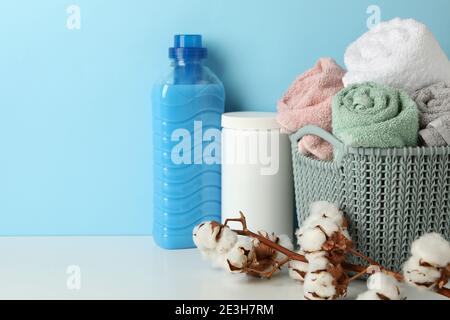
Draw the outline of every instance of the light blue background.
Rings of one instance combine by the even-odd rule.
[[[449,55],[450,51],[450,1],[446,0],[312,0],[245,0],[120,0],[77,0],[69,1],[47,0],[1,0],[0,8],[0,235],[120,234],[149,234],[151,230],[152,163],[151,158],[151,113],[149,95],[151,84],[167,67],[167,51],[174,33],[202,33],[210,50],[210,64],[224,82],[227,90],[227,110],[275,110],[276,101],[295,77],[313,64],[321,56],[332,56],[342,63],[345,47],[366,30],[366,9],[371,3],[381,6],[383,21],[398,16],[415,18],[428,24]],[[67,6],[75,3],[81,7],[81,30],[70,31],[66,28]]]

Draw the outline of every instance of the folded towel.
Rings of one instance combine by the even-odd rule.
[[[418,106],[419,112],[420,127],[422,130],[418,133],[426,146],[443,146],[450,145],[450,83],[440,82],[415,92],[412,96]]]
[[[379,148],[398,148],[412,146],[416,146],[418,137],[419,123],[417,106],[405,91],[386,86],[376,84],[368,81],[367,83],[351,85],[338,93],[333,100],[333,134],[345,144],[354,147]]]
[[[343,80],[345,86],[352,84],[370,81],[406,90],[411,94],[415,91],[429,85],[443,81],[450,81],[450,62],[436,39],[425,25],[412,19],[404,20],[397,18],[390,21],[381,23],[377,26],[362,36],[347,49],[345,56],[345,61],[348,71]]]
[[[419,135],[424,145],[429,146],[446,146],[450,145],[450,115],[446,115],[432,122],[428,125],[426,129],[419,131]]]
[[[293,133],[305,126],[310,125],[316,125],[331,133],[331,104],[333,96],[343,88],[342,78],[345,72],[333,59],[327,58],[321,58],[313,68],[297,78],[285,94],[278,104],[278,115],[277,120],[282,127],[284,132],[289,133]],[[301,153],[312,156],[321,160],[331,160],[333,157],[333,150],[331,145],[319,138],[314,136],[305,136],[299,143],[299,149]]]

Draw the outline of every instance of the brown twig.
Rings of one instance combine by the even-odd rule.
[[[356,280],[367,274],[367,268],[361,271],[362,272],[357,273],[352,277],[347,280],[350,282],[354,281]]]
[[[271,270],[267,271],[262,271],[255,269],[251,268],[247,268],[245,271],[247,272],[254,273],[258,275],[263,278],[269,279],[286,264],[292,259],[288,258],[288,257],[284,259],[278,262],[278,261],[274,264]]]
[[[239,235],[244,236],[250,237],[256,239],[262,243],[282,253],[288,257],[292,260],[296,260],[307,263],[308,261],[304,256],[290,250],[268,239],[262,235],[253,232],[247,229],[247,225],[245,216],[241,211],[240,213],[241,217],[234,219],[228,219],[225,221],[225,225],[228,225],[228,222],[240,222],[243,227],[243,230],[232,230]]]
[[[234,231],[239,235],[254,238],[261,242],[262,243],[280,252],[290,258],[290,260],[295,260],[307,263],[308,261],[304,256],[290,250],[268,239],[261,235],[252,232],[248,230],[232,230]]]
[[[342,264],[345,270],[356,273],[360,273],[364,271],[368,274],[370,275],[372,273],[368,272],[368,267],[361,266],[352,264],[345,262]],[[382,268],[383,272],[392,276],[398,281],[404,282],[404,278],[402,274]]]
[[[364,260],[370,264],[370,265],[377,266],[381,268],[383,267],[379,264],[379,263],[368,257],[364,255],[360,252],[357,250],[353,248],[351,248],[350,251],[352,254]]]
[[[231,218],[225,220],[224,225],[227,226],[229,222],[237,222],[241,223],[242,227],[242,230],[246,231],[247,230],[248,230],[245,216],[241,211],[240,213],[240,218],[235,218],[231,219]]]
[[[436,290],[436,294],[437,293],[446,297],[450,299],[450,289],[443,287],[445,288],[443,288]]]

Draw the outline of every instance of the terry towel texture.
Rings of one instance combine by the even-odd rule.
[[[412,19],[404,20],[397,18],[390,21],[381,23],[350,45],[345,54],[345,63],[348,71],[343,80],[345,86],[352,84],[370,81],[406,90],[411,94],[417,90],[436,83],[444,81],[450,82],[450,63],[446,55],[433,35],[425,25]]]
[[[450,83],[441,82],[417,91],[412,96],[416,103],[419,109],[420,129],[422,129],[419,133],[421,139],[426,146],[443,146],[450,145]]]
[[[333,100],[333,134],[345,144],[354,147],[379,148],[397,148],[413,146],[417,145],[419,125],[418,109],[415,103],[406,92],[390,87],[376,84],[368,81],[367,83],[351,85],[338,93]]]
[[[291,134],[305,126],[310,125],[316,125],[331,133],[332,126],[331,113],[331,107],[333,96],[343,88],[342,78],[346,72],[332,59],[328,58],[321,58],[313,68],[297,78],[285,94],[278,104],[278,115],[277,120],[282,127],[284,132]],[[299,143],[299,149],[301,153],[312,156],[321,160],[332,160],[333,156],[333,150],[331,145],[319,138],[314,136],[306,136]]]

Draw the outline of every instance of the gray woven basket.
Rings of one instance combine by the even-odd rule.
[[[450,147],[411,148],[397,149],[358,149],[345,146],[331,134],[317,127],[307,126],[291,136],[296,200],[298,220],[300,225],[309,214],[309,207],[312,202],[321,200],[336,203],[345,213],[350,225],[350,233],[357,248],[366,255],[381,263],[386,267],[400,272],[403,263],[408,259],[411,242],[427,232],[439,232],[449,241],[450,234]],[[306,157],[298,152],[298,141],[306,135],[315,135],[331,143],[334,148],[334,161],[330,162],[319,161]],[[352,257],[350,262],[359,264],[364,263],[357,258]]]

